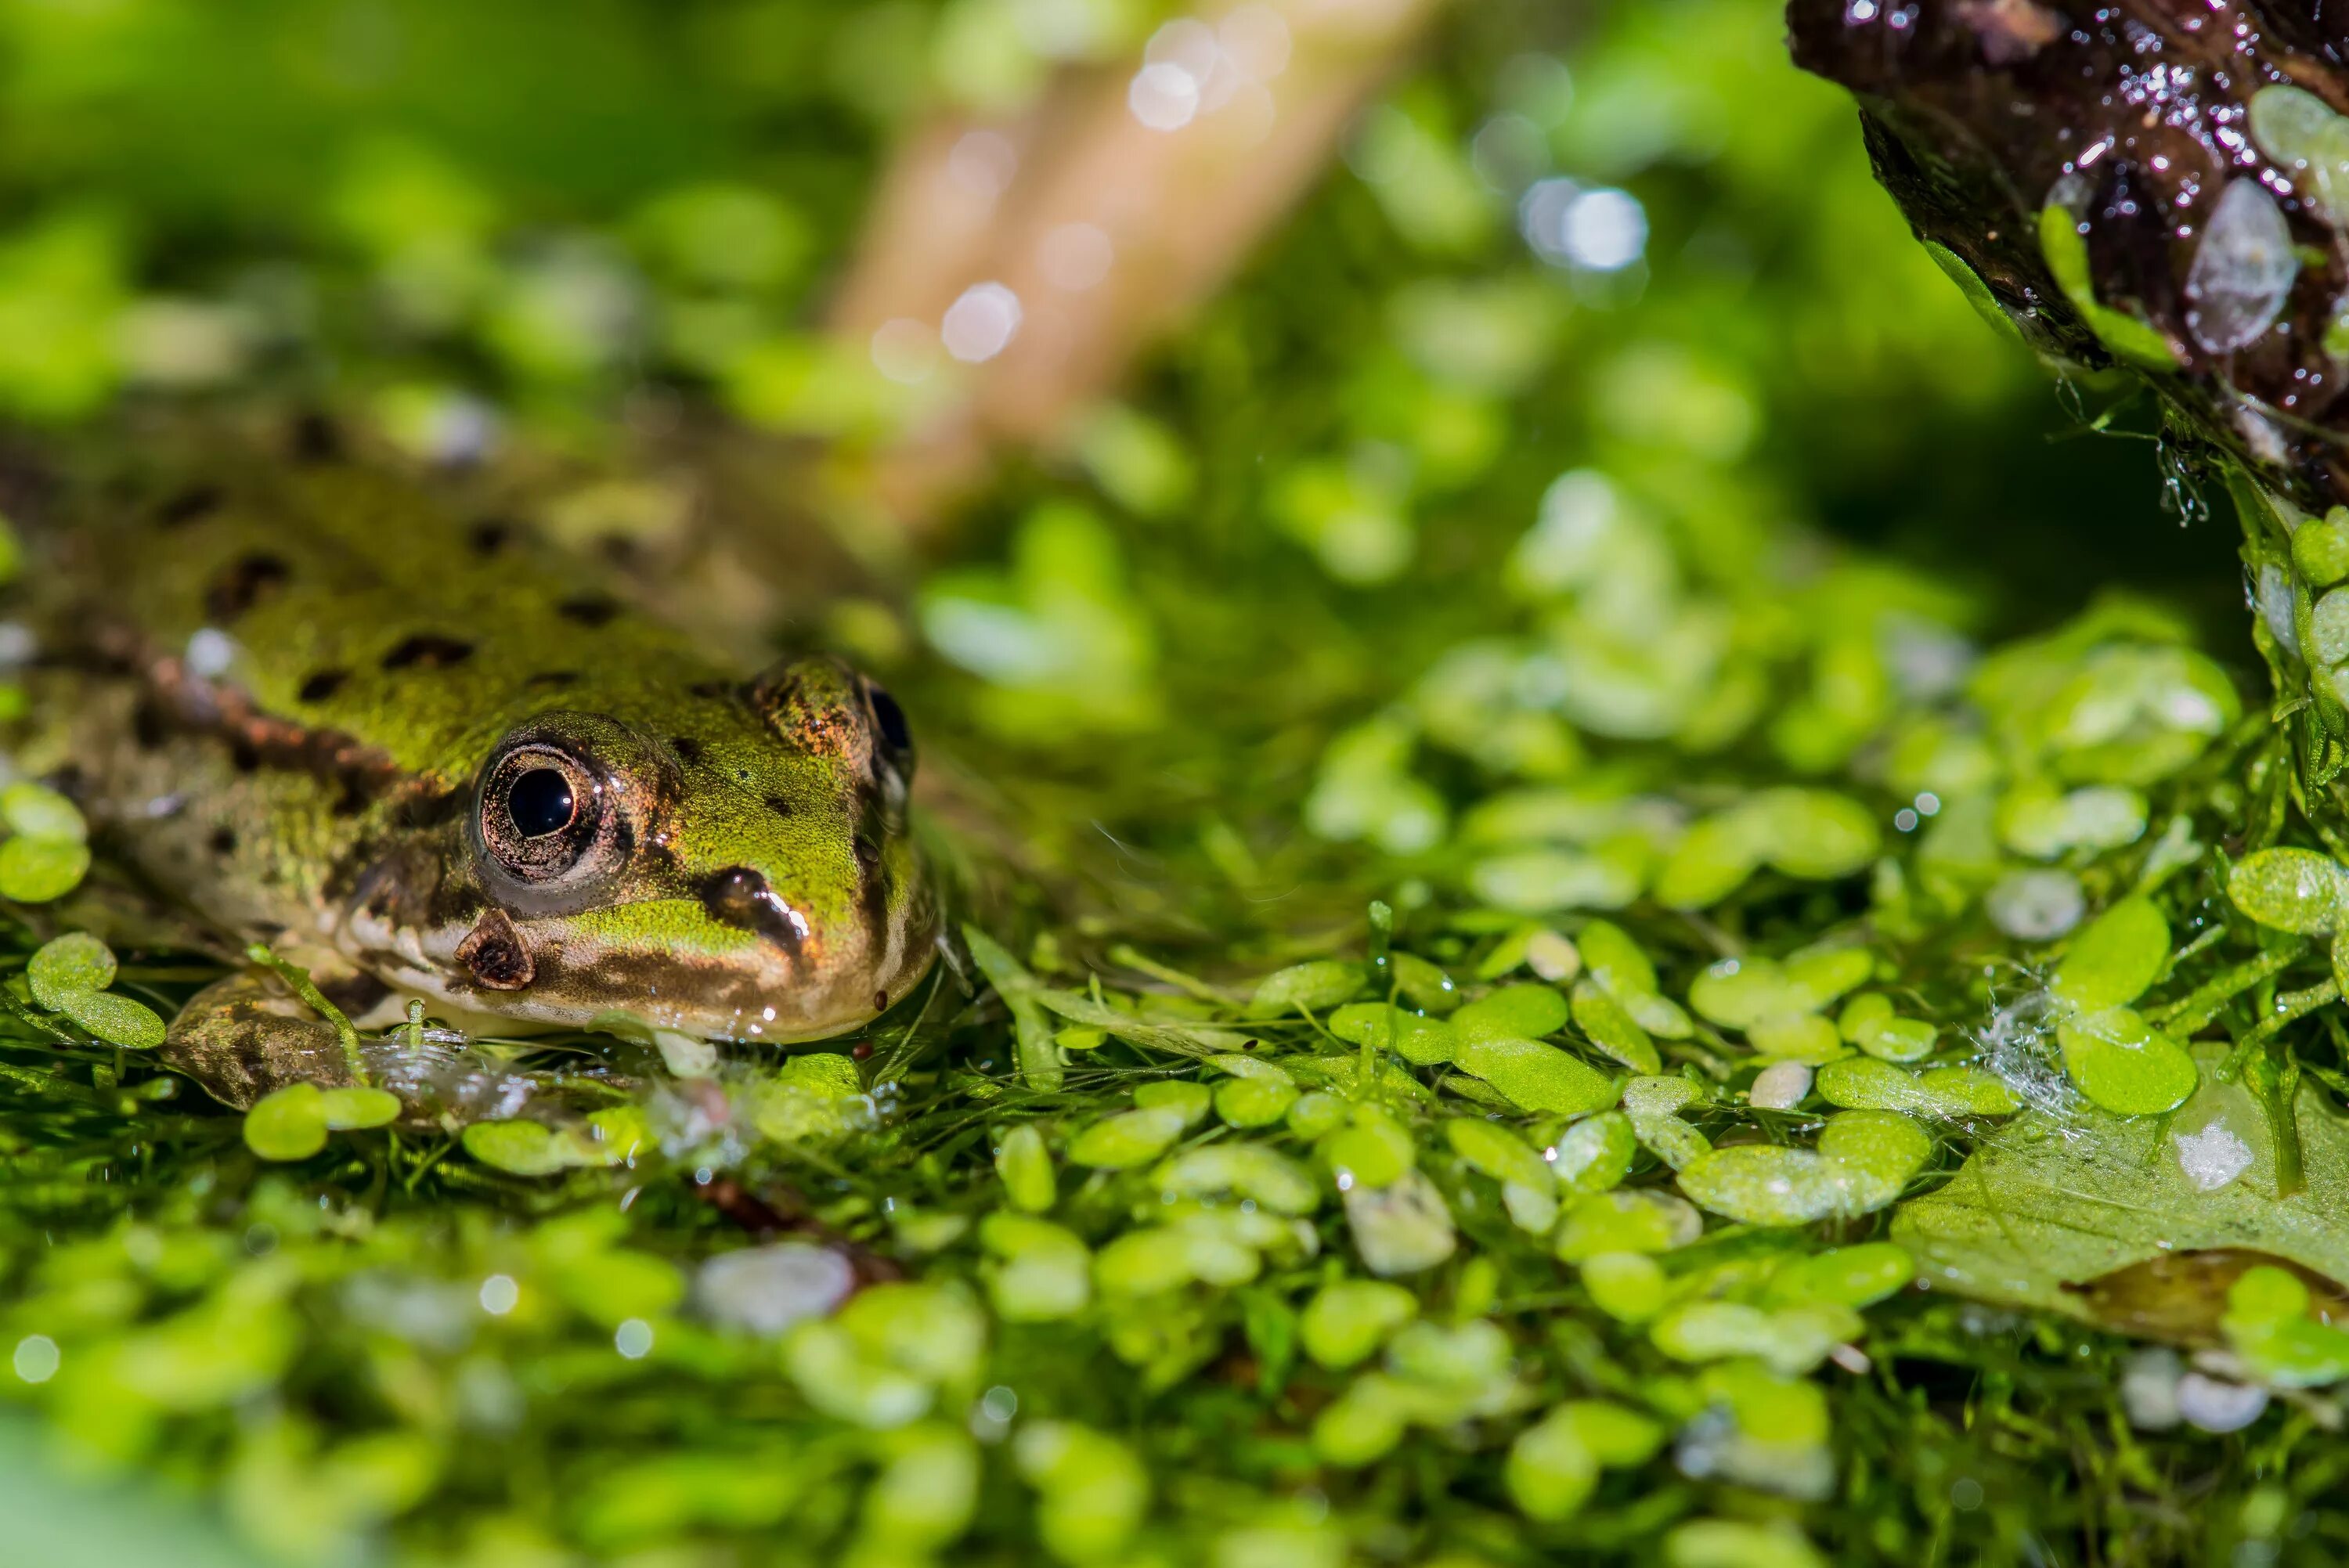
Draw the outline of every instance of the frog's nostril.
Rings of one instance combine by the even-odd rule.
[[[715,920],[758,934],[796,955],[809,934],[806,918],[774,892],[764,876],[750,868],[738,866],[714,873],[702,884],[701,896],[706,910]]]

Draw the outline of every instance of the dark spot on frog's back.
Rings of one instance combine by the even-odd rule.
[[[495,556],[506,549],[514,540],[518,530],[513,523],[504,519],[492,518],[476,522],[468,531],[468,541],[474,552],[484,557]]]
[[[714,873],[702,884],[701,896],[707,913],[721,923],[759,934],[792,954],[798,954],[804,938],[804,922],[775,893],[763,875],[750,868],[738,866]]]
[[[426,634],[410,636],[401,641],[384,655],[381,666],[389,672],[412,668],[438,669],[451,667],[465,661],[473,653],[473,645],[462,640],[438,634]]]
[[[263,597],[285,585],[291,574],[289,566],[281,557],[258,551],[241,557],[221,572],[206,588],[204,602],[206,614],[215,624],[232,623],[248,611]]]
[[[210,484],[201,484],[180,490],[164,500],[158,508],[154,518],[159,527],[171,529],[195,521],[218,511],[224,500],[224,493],[220,486]]]
[[[305,679],[297,692],[298,699],[305,703],[316,703],[326,701],[341,689],[349,678],[347,670],[328,668],[315,672]]]
[[[526,683],[531,688],[544,689],[555,689],[576,685],[582,677],[576,671],[548,671],[535,673],[529,676]]]
[[[583,595],[564,601],[557,605],[557,612],[564,618],[590,629],[602,628],[620,614],[622,606],[616,601],[600,595]]]
[[[703,759],[704,750],[699,742],[688,737],[678,736],[671,738],[670,745],[680,761],[688,766],[698,766]]]
[[[210,835],[208,842],[212,852],[217,856],[225,857],[233,853],[238,846],[238,837],[233,827],[222,825],[215,828]]]

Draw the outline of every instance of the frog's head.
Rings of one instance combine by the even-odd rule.
[[[934,953],[937,909],[905,820],[915,755],[905,715],[885,691],[836,660],[788,661],[740,688],[697,687],[657,707],[620,715],[548,711],[520,723],[493,746],[475,778],[466,838],[481,909],[448,953],[457,985],[495,1010],[552,1021],[582,1022],[617,1010],[657,1026],[712,1037],[788,1041],[833,1036],[872,1019],[920,979]]]

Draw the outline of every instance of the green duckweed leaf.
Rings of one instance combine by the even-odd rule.
[[[1830,880],[1848,875],[1865,867],[1877,855],[1882,837],[1875,818],[1864,806],[1847,797],[1824,789],[1787,787],[1764,790],[1738,810],[1749,814],[1766,861],[1788,875],[1806,880]]]
[[[1327,1026],[1336,1037],[1358,1046],[1366,1044],[1380,1049],[1391,1048],[1415,1066],[1432,1066],[1451,1060],[1455,1044],[1454,1026],[1445,1020],[1423,1016],[1385,1003],[1350,1003],[1338,1008],[1328,1016]]]
[[[1577,1117],[1614,1105],[1618,1088],[1617,1081],[1562,1049],[1533,1038],[1482,1038],[1459,1046],[1454,1060],[1459,1068],[1492,1085],[1523,1110]]]
[[[1620,1111],[1608,1110],[1577,1122],[1557,1138],[1552,1168],[1558,1183],[1571,1191],[1587,1193],[1612,1191],[1626,1177],[1638,1149],[1637,1134],[1630,1118]]]
[[[2286,1269],[2262,1264],[2245,1271],[2230,1288],[2227,1309],[2220,1324],[2230,1346],[2264,1383],[2285,1387],[2324,1387],[2349,1377],[2349,1333],[2312,1316],[2313,1297],[2307,1284]]]
[[[1242,1129],[1262,1128],[1281,1121],[1299,1098],[1299,1090],[1288,1080],[1239,1078],[1219,1085],[1215,1093],[1214,1106],[1219,1118],[1232,1127]]]
[[[1609,991],[1587,978],[1575,984],[1571,998],[1572,1016],[1577,1026],[1606,1055],[1638,1072],[1653,1073],[1660,1071],[1662,1061],[1652,1040]]]
[[[525,1120],[475,1122],[465,1128],[460,1140],[467,1152],[480,1163],[519,1176],[533,1177],[555,1174],[581,1163],[570,1141],[542,1123]],[[323,1109],[316,1112],[322,1140],[325,1129]],[[250,1112],[246,1140],[252,1141]]]
[[[1388,1187],[1413,1170],[1418,1148],[1408,1131],[1396,1120],[1375,1106],[1360,1106],[1351,1112],[1350,1123],[1325,1135],[1316,1149],[1344,1191],[1360,1186]]]
[[[2068,1075],[2083,1095],[2098,1107],[2119,1115],[2158,1115],[2176,1109],[2194,1092],[2198,1075],[2190,1055],[2129,1007],[2116,1007],[2059,1023],[2057,1035]]]
[[[2322,519],[2306,521],[2292,534],[2292,555],[2294,567],[2316,588],[2328,588],[2349,577],[2349,509],[2335,505]]]
[[[2093,1014],[2132,1002],[2154,983],[2168,955],[2170,934],[2166,920],[2148,898],[2136,897],[2120,900],[2075,934],[2056,972],[2052,987],[2058,999],[2082,1014]]]
[[[1601,1253],[1584,1258],[1579,1265],[1581,1282],[1597,1307],[1620,1323],[1638,1324],[1652,1319],[1665,1306],[1670,1283],[1661,1265],[1649,1254],[1635,1253]]]
[[[1694,1208],[1677,1195],[1651,1189],[1620,1189],[1584,1195],[1569,1204],[1555,1238],[1554,1250],[1560,1261],[1574,1264],[1601,1254],[1621,1253],[1659,1253],[1687,1245],[1702,1233],[1702,1220]]]
[[[1386,1186],[1354,1185],[1343,1194],[1344,1205],[1358,1255],[1370,1272],[1384,1277],[1418,1272],[1438,1265],[1450,1257],[1457,1245],[1454,1222],[1440,1191],[1421,1171],[1413,1170]]]
[[[1320,1015],[1357,995],[1363,981],[1361,965],[1335,960],[1315,960],[1285,968],[1267,976],[1258,985],[1246,1010],[1250,1017],[1268,1018],[1300,1010]]]
[[[87,873],[91,860],[88,846],[78,840],[24,837],[19,835],[0,843],[0,897],[25,903],[49,903],[74,890]]]
[[[1923,242],[1924,249],[1942,273],[1953,282],[1974,311],[2001,335],[2017,342],[2023,341],[2020,328],[2000,305],[1992,291],[1965,262],[1949,248],[1930,240]]]
[[[2159,371],[2174,370],[2178,363],[2166,338],[2156,329],[2131,315],[2099,304],[2095,298],[2086,242],[2075,215],[2060,204],[2049,203],[2040,213],[2039,232],[2043,255],[2056,283],[2105,347],[2117,359],[2142,368]]]
[[[1976,1068],[1947,1067],[1920,1074],[1870,1057],[1835,1061],[1820,1068],[1815,1082],[1818,1094],[1840,1108],[1893,1110],[1943,1118],[2012,1114],[2021,1108],[2009,1088],[2000,1079]]]
[[[1209,1143],[1177,1153],[1156,1171],[1154,1179],[1162,1193],[1173,1198],[1203,1198],[1227,1194],[1254,1202],[1276,1215],[1303,1215],[1319,1208],[1322,1191],[1309,1172],[1296,1161],[1264,1145],[1241,1142]]]
[[[347,1087],[321,1090],[319,1107],[326,1127],[331,1130],[366,1130],[389,1125],[400,1116],[402,1106],[398,1097],[388,1091],[372,1087]]]
[[[328,1131],[322,1092],[316,1085],[305,1082],[287,1086],[262,1098],[245,1114],[243,1126],[243,1141],[257,1156],[275,1162],[305,1160],[324,1150]]]
[[[1689,989],[1690,1005],[1700,1016],[1724,1027],[1744,1030],[1764,1016],[1806,1011],[1786,979],[1783,967],[1775,961],[1760,955],[1720,960],[1699,974]]]
[[[1586,923],[1576,939],[1588,975],[1619,1001],[1657,994],[1659,982],[1653,964],[1641,947],[1621,927],[1609,921],[1595,919]]]
[[[998,1210],[984,1216],[978,1230],[980,1244],[999,1264],[988,1276],[988,1294],[999,1315],[1011,1323],[1061,1321],[1083,1310],[1092,1297],[1092,1257],[1081,1240],[1061,1225],[1024,1214]]]
[[[1759,1055],[1774,1059],[1816,1065],[1831,1061],[1847,1054],[1847,1048],[1833,1023],[1822,1015],[1807,1012],[1782,1012],[1757,1018],[1746,1026],[1748,1042]]]
[[[1313,1141],[1345,1122],[1350,1113],[1348,1103],[1337,1095],[1318,1090],[1302,1094],[1290,1107],[1285,1118],[1288,1130],[1299,1138]]]
[[[2254,93],[2248,107],[2247,126],[2261,150],[2293,173],[2295,189],[2305,189],[2329,221],[2337,225],[2349,220],[2349,124],[2319,97],[2301,88],[2271,83]]]
[[[1653,881],[1654,897],[1670,909],[1697,909],[1713,904],[1736,890],[1764,862],[1765,849],[1754,820],[1732,810],[1702,820],[1694,824],[1672,849]]]
[[[1409,1005],[1431,1014],[1446,1014],[1460,1004],[1459,988],[1445,971],[1434,964],[1413,954],[1398,952],[1390,955],[1397,988]]]
[[[1540,1039],[1563,1028],[1570,1015],[1568,1001],[1557,990],[1547,985],[1521,984],[1501,987],[1489,995],[1459,1008],[1450,1018],[1450,1026],[1459,1040],[1506,1038]]]
[[[1206,1085],[1191,1080],[1165,1080],[1138,1086],[1132,1095],[1138,1109],[1170,1108],[1181,1113],[1185,1130],[1195,1125],[1208,1115],[1212,1101],[1212,1092]]]
[[[1068,1158],[1071,1163],[1098,1169],[1123,1170],[1140,1166],[1158,1158],[1180,1137],[1191,1120],[1185,1106],[1160,1105],[1117,1114],[1084,1129],[1069,1146]]]
[[[1862,946],[1814,947],[1788,957],[1781,967],[1792,1006],[1808,1011],[1821,1009],[1868,979],[1875,971],[1875,954]]]
[[[1547,1161],[1513,1132],[1495,1122],[1459,1117],[1445,1123],[1445,1135],[1454,1152],[1474,1168],[1495,1181],[1548,1192],[1555,1188],[1555,1178]]]
[[[2230,899],[2251,920],[2271,928],[2304,934],[2321,934],[2332,932],[2340,921],[2344,897],[2349,895],[2349,875],[2332,857],[2302,848],[2272,848],[2253,852],[2232,865],[2227,889]]]
[[[1068,1421],[1028,1421],[1021,1426],[1012,1447],[1021,1476],[1038,1490],[1036,1525],[1046,1548],[1063,1563],[1090,1563],[1117,1562],[1149,1508],[1150,1475],[1128,1445],[1107,1434]]]
[[[1867,1307],[1903,1288],[1916,1276],[1916,1264],[1906,1249],[1893,1243],[1877,1241],[1789,1259],[1772,1274],[1764,1295],[1765,1305],[1782,1305],[1817,1302],[1830,1303],[1856,1310]]]
[[[1299,1323],[1299,1339],[1308,1356],[1319,1365],[1335,1371],[1355,1366],[1371,1355],[1397,1330],[1418,1316],[1419,1304],[1415,1295],[1403,1287],[1380,1281],[1341,1280],[1324,1286],[1306,1306]]]
[[[1594,1490],[1601,1469],[1598,1458],[1570,1424],[1547,1418],[1522,1431],[1513,1442],[1505,1461],[1504,1479],[1512,1501],[1526,1517],[1545,1523],[1565,1520],[1579,1510]]]
[[[70,933],[47,942],[32,955],[26,975],[35,1002],[49,1011],[61,1010],[61,998],[68,993],[102,991],[111,985],[118,970],[115,955],[101,940],[86,933]]]
[[[1765,1145],[1740,1145],[1716,1150],[1678,1172],[1682,1190],[1706,1210],[1745,1224],[1793,1226],[1833,1216],[1864,1214],[1892,1202],[1930,1153],[1930,1140],[1912,1120],[1889,1111],[1848,1110],[1831,1119],[1820,1136],[1816,1151]]]
[[[2137,790],[2119,785],[2092,785],[2060,793],[2051,785],[2033,783],[2016,787],[1999,803],[1997,824],[2000,840],[2019,854],[2047,861],[2074,851],[2100,851],[2135,843],[2147,829],[2149,808],[2145,797]]]
[[[149,1050],[161,1047],[166,1037],[166,1025],[155,1012],[136,1000],[107,992],[68,992],[60,998],[59,1012],[96,1038],[126,1049]]]
[[[1032,1124],[1023,1122],[1004,1132],[995,1150],[994,1165],[1013,1207],[1029,1213],[1040,1213],[1050,1209],[1057,1200],[1056,1174],[1041,1132]]]
[[[80,811],[68,798],[51,789],[27,780],[18,780],[0,789],[0,818],[13,833],[27,839],[85,841],[88,828]]]

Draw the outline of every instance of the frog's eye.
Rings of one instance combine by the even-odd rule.
[[[864,684],[866,699],[872,714],[882,759],[903,779],[910,779],[914,764],[914,746],[909,722],[901,706],[884,687],[868,680]]]
[[[503,870],[528,883],[543,883],[562,878],[575,868],[601,839],[605,791],[596,775],[582,760],[552,745],[519,746],[498,759],[484,780],[481,795],[479,823],[482,846]]]

